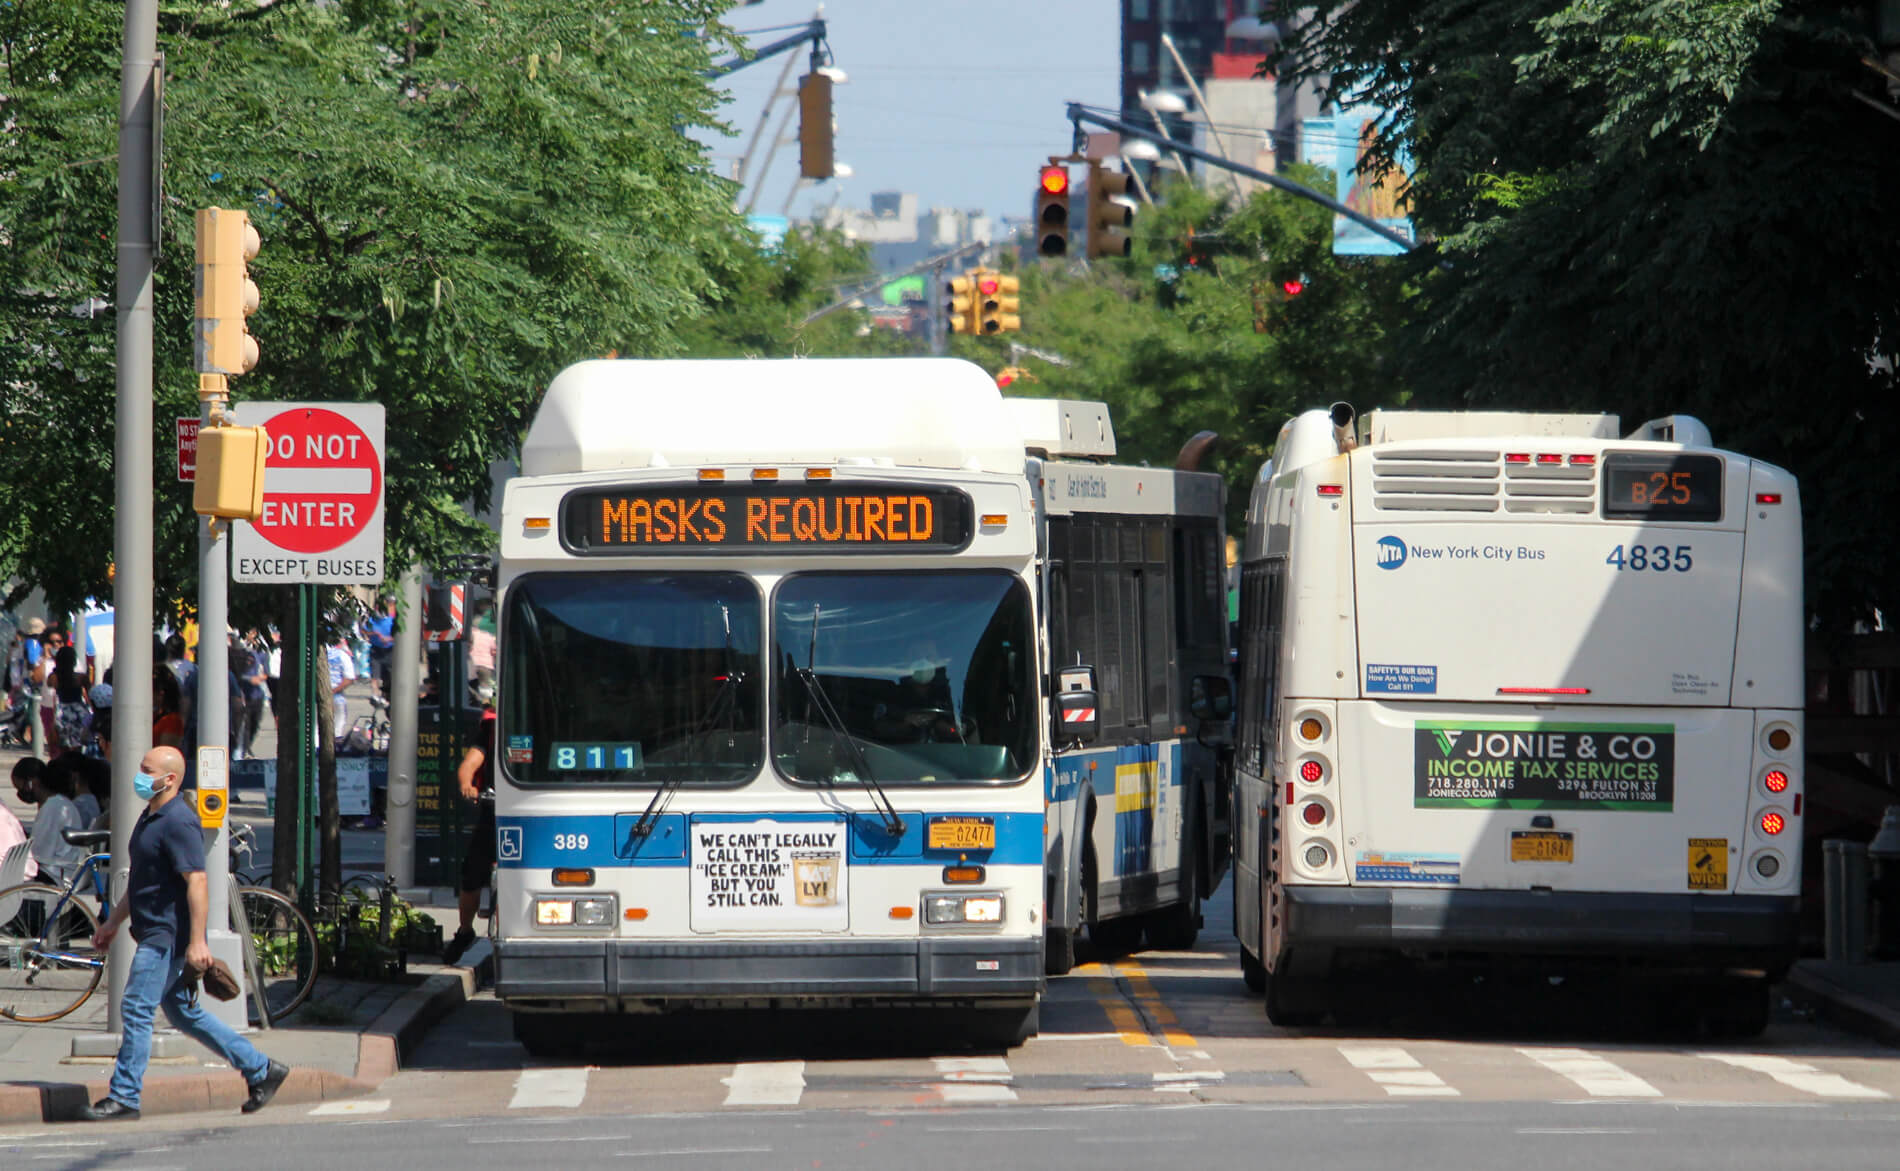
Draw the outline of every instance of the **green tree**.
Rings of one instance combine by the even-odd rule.
[[[1900,129],[1855,96],[1886,102],[1882,80],[1859,61],[1869,49],[1863,7],[1821,0],[1699,0],[1625,4],[1604,0],[1362,1],[1323,5],[1282,63],[1293,72],[1329,76],[1332,94],[1386,107],[1385,147],[1407,146],[1418,166],[1411,188],[1413,217],[1438,246],[1419,259],[1419,293],[1394,351],[1423,403],[1616,411],[1632,422],[1681,410],[1704,418],[1721,444],[1790,467],[1806,487],[1809,602],[1830,622],[1851,622],[1900,594],[1900,554],[1865,539],[1863,515],[1900,507],[1900,474],[1883,452],[1897,438],[1892,343],[1900,323]]]
[[[681,326],[713,295],[736,240],[730,185],[716,179],[686,127],[715,126],[716,96],[700,73],[728,39],[716,22],[719,0],[608,0],[579,6],[559,0],[350,0],[312,4],[163,0],[159,43],[166,55],[163,243],[155,277],[156,445],[169,447],[172,416],[198,413],[191,359],[193,209],[212,204],[249,211],[265,243],[253,269],[265,304],[252,323],[264,360],[233,387],[240,400],[381,401],[387,408],[387,562],[395,567],[493,543],[464,505],[487,506],[490,462],[513,452],[544,384],[569,361],[613,351],[636,356],[677,352]],[[119,8],[21,0],[1,8],[0,189],[0,388],[0,481],[10,486],[0,517],[0,578],[43,587],[56,609],[106,594],[112,535],[113,315],[75,316],[72,308],[114,294]],[[179,610],[195,595],[195,526],[186,492],[161,458],[153,486],[158,595]],[[287,591],[233,590],[234,615],[275,615],[286,633],[295,627]],[[337,880],[334,786],[326,786],[324,883]],[[299,813],[289,801],[279,808],[284,842]],[[280,737],[280,767],[294,758],[293,737]],[[292,677],[298,703],[309,680]]]

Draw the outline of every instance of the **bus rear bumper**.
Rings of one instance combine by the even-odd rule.
[[[1430,955],[1453,953],[1600,958],[1687,969],[1760,969],[1779,980],[1798,955],[1798,896],[1717,895],[1471,890],[1421,890],[1368,887],[1281,887],[1287,919],[1286,942],[1304,968],[1329,961],[1336,952],[1372,950]]]
[[[818,1006],[888,1000],[918,1004],[1028,1003],[1042,992],[1044,948],[1040,938],[945,937],[904,940],[719,940],[660,942],[506,939],[495,941],[495,989],[497,997],[518,1008],[577,1009],[682,1007],[767,1002]]]

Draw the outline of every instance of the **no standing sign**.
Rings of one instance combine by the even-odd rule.
[[[263,495],[263,515],[257,523],[234,522],[232,579],[244,582],[353,584],[380,584],[384,569],[384,407],[378,403],[239,403],[236,412],[239,425],[265,427],[270,439]]]

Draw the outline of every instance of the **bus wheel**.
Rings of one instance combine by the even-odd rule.
[[[1711,1038],[1742,1039],[1758,1036],[1765,1030],[1769,1022],[1771,1007],[1771,987],[1765,979],[1732,978],[1720,981],[1708,988],[1701,1000],[1701,1014],[1706,1029]]]
[[[1069,974],[1073,970],[1076,960],[1076,929],[1049,927],[1045,935],[1045,975],[1058,976]]]
[[[1323,986],[1315,981],[1298,979],[1282,973],[1267,975],[1264,989],[1266,1014],[1270,1022],[1279,1027],[1309,1027],[1320,1023],[1329,1009],[1326,992]]]
[[[1268,976],[1263,963],[1243,946],[1240,949],[1240,964],[1242,977],[1246,987],[1250,992],[1256,995],[1262,994],[1266,990]]]
[[[1149,947],[1162,950],[1188,950],[1193,947],[1202,923],[1201,899],[1198,887],[1198,849],[1184,850],[1179,869],[1187,894],[1183,900],[1147,916],[1146,931]]]

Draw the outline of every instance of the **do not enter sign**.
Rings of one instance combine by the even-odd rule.
[[[236,408],[240,425],[264,426],[269,436],[261,519],[253,524],[237,521],[233,541],[233,579],[244,582],[379,584],[383,578],[384,408],[379,404],[311,404],[245,403]]]

